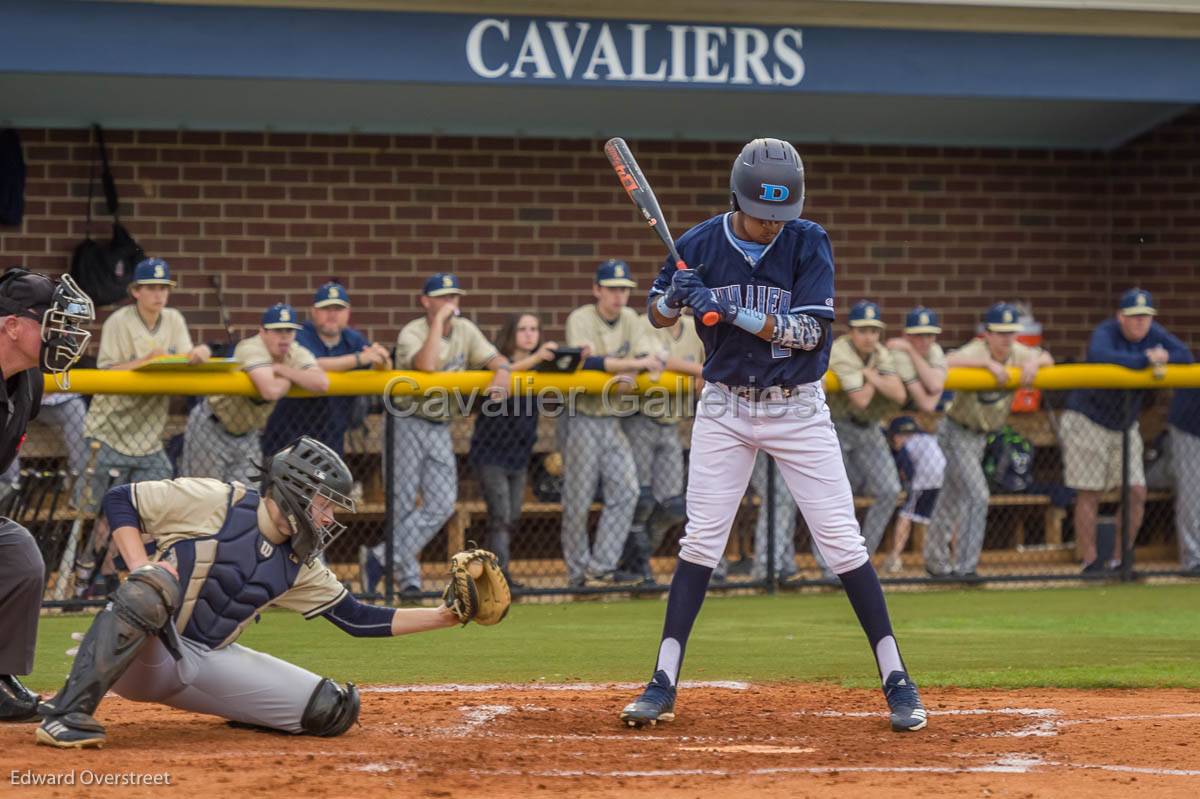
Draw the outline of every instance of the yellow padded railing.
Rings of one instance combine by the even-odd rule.
[[[71,371],[71,391],[84,394],[257,395],[249,376],[241,372],[199,374],[82,369]],[[1077,364],[1040,369],[1034,387],[1044,389],[1102,388],[1121,389],[1200,388],[1200,365],[1170,365],[1160,370],[1132,370],[1113,365]],[[492,373],[484,371],[433,373],[406,371],[359,371],[329,374],[329,395],[382,395],[388,390],[395,396],[419,394],[435,387],[468,393],[485,388],[492,378]],[[599,371],[580,371],[573,373],[524,372],[512,374],[512,390],[527,393],[549,390],[601,393],[615,390],[615,376]],[[997,381],[986,369],[961,368],[949,370],[946,388],[959,391],[995,390]],[[673,391],[685,391],[690,378],[670,371],[653,380],[645,373],[636,378],[639,392],[658,385]],[[826,390],[837,391],[840,385],[832,373],[825,374]],[[1009,369],[1009,388],[1018,386],[1020,370]],[[52,378],[46,377],[46,392],[59,391]],[[288,396],[315,396],[307,392],[293,389]]]

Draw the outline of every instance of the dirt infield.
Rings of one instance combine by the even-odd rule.
[[[1078,691],[925,690],[931,718],[928,730],[901,736],[888,730],[879,693],[820,685],[713,683],[684,689],[676,722],[640,731],[620,727],[615,714],[637,691],[627,686],[382,686],[365,689],[361,726],[338,739],[314,739],[235,730],[212,718],[110,698],[98,714],[111,736],[104,750],[61,751],[33,745],[33,726],[0,726],[3,795],[135,797],[360,796],[453,797],[604,796],[698,797],[719,789],[721,799],[740,797],[856,796],[885,791],[927,796],[1196,796],[1200,791],[1200,693],[1182,690]],[[94,783],[166,774],[171,786],[103,786]],[[74,778],[74,785],[30,785],[51,778]]]

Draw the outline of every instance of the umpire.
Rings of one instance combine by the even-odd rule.
[[[44,389],[40,366],[65,386],[67,369],[79,359],[91,335],[78,324],[95,319],[91,302],[66,275],[57,286],[49,277],[13,267],[0,276],[0,390],[4,401],[0,403],[0,472],[7,468],[16,457],[30,419],[36,416]],[[39,548],[30,532],[10,519],[0,517],[0,632],[0,721],[36,721],[39,697],[26,689],[16,677],[32,671],[45,571]]]

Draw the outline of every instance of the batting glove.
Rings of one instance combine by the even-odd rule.
[[[712,290],[706,289],[694,291],[688,298],[687,305],[692,308],[697,319],[701,319],[711,311],[715,311],[719,314],[721,321],[730,322],[737,316],[737,307],[731,303],[724,303],[720,301]]]
[[[664,298],[664,304],[673,309],[679,309],[688,303],[687,301],[692,292],[699,290],[707,290],[700,276],[693,270],[676,270]]]

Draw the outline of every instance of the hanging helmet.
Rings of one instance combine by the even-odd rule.
[[[260,485],[260,495],[273,499],[279,506],[292,529],[290,545],[297,558],[309,565],[344,531],[346,525],[333,519],[333,511],[339,509],[354,513],[356,506],[350,495],[353,476],[343,460],[328,446],[308,436],[303,436],[291,445],[272,456],[263,472]],[[318,520],[313,519],[312,507],[318,498],[326,501],[317,503]]]
[[[785,222],[798,218],[802,212],[804,200],[804,167],[795,148],[788,142],[773,138],[759,138],[747,144],[733,164],[730,181],[731,202],[733,209],[759,219]]]

